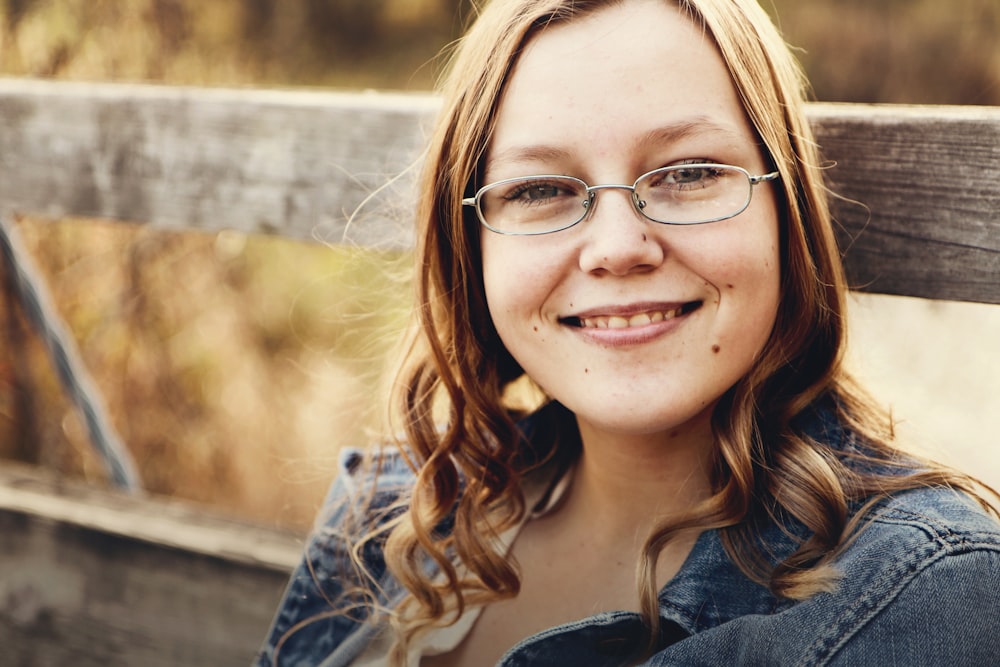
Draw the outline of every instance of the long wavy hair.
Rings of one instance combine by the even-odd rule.
[[[833,230],[819,156],[805,113],[806,83],[795,60],[764,11],[752,0],[661,0],[677,6],[713,39],[727,66],[746,113],[780,179],[781,297],[773,332],[750,371],[720,399],[712,417],[715,440],[712,496],[649,535],[637,572],[637,587],[650,649],[659,625],[655,564],[664,546],[682,532],[718,529],[729,554],[744,572],[785,598],[804,599],[835,584],[836,575],[829,563],[855,532],[865,514],[851,509],[899,490],[928,485],[949,485],[968,492],[987,505],[973,479],[928,462],[902,457],[893,442],[891,421],[843,369],[847,286]],[[394,660],[400,663],[416,633],[454,621],[467,607],[518,595],[518,570],[496,546],[496,535],[521,520],[526,510],[520,482],[527,471],[547,460],[571,460],[579,446],[575,423],[568,411],[550,410],[548,436],[524,442],[515,423],[523,414],[509,402],[510,387],[525,373],[500,341],[487,309],[479,248],[481,227],[460,202],[475,190],[504,87],[526,42],[541,31],[623,0],[495,0],[486,8],[454,52],[449,73],[441,88],[443,106],[428,148],[419,185],[416,326],[395,385],[403,453],[417,478],[392,521],[357,538],[355,553],[369,540],[383,541],[386,566],[407,591],[403,601],[388,613],[397,635]],[[866,461],[892,464],[894,474],[858,472],[886,466],[847,466],[844,455],[796,430],[796,417],[824,398],[834,406],[842,422],[862,437]],[[774,516],[791,517],[807,527],[809,536],[789,558],[774,566],[758,550],[754,527]],[[433,579],[426,563],[435,563],[439,578]]]

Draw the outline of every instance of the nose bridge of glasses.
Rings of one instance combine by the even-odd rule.
[[[584,205],[588,210],[588,216],[596,206],[596,195],[597,191],[618,189],[628,191],[629,200],[636,212],[642,214],[643,202],[639,200],[635,185],[619,184],[598,184],[600,185],[587,186],[587,197]]]

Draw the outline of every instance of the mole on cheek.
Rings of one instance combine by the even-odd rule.
[[[721,347],[717,344],[712,346],[712,352],[716,354],[717,354],[721,351]]]

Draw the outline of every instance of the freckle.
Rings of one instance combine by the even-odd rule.
[[[535,326],[533,327],[533,331],[537,332],[539,327]]]
[[[585,374],[589,373],[589,368],[585,368],[584,371]]]
[[[642,241],[645,242],[648,240],[647,237],[646,233],[642,234]]]
[[[721,347],[718,345],[713,345],[712,348],[713,353],[717,354],[721,351]]]
[[[729,289],[733,289],[734,287],[734,285],[730,283],[731,284],[727,284],[727,288]]]

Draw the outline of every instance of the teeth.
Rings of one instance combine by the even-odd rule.
[[[652,311],[637,314],[627,318],[620,316],[601,316],[586,318],[580,318],[580,326],[584,328],[613,329],[621,329],[646,325],[672,319],[683,313],[683,307],[663,311]]]

